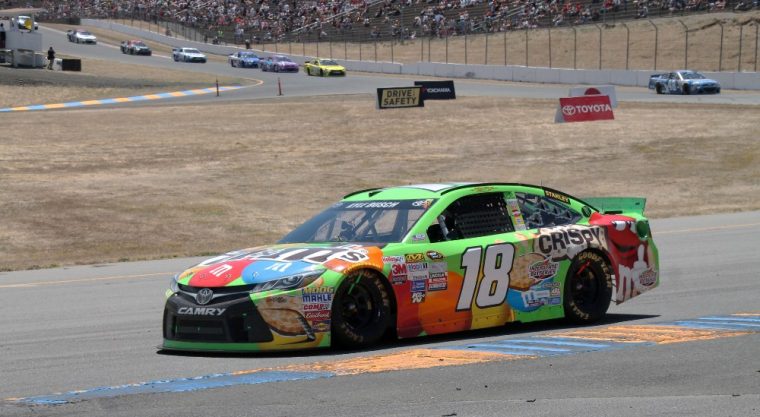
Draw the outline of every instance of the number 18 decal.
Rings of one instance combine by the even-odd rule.
[[[508,243],[489,245],[485,250],[485,257],[482,256],[483,247],[469,247],[462,256],[461,265],[465,271],[461,290],[456,311],[471,310],[474,296],[477,307],[482,308],[492,307],[501,304],[505,301],[509,286],[511,269],[514,256],[514,246]],[[478,277],[483,276],[479,283]]]

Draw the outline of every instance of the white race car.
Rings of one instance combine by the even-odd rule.
[[[207,57],[196,48],[180,47],[182,48],[173,48],[172,51],[173,58],[175,62],[195,62],[204,63],[207,61]]]
[[[76,29],[72,30],[67,30],[67,37],[70,42],[89,44],[97,44],[97,39],[95,35],[86,30],[82,29]]]

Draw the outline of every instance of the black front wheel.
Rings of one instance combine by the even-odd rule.
[[[596,322],[606,314],[610,304],[613,286],[611,270],[607,262],[598,252],[586,251],[579,254],[573,261],[568,271],[564,287],[564,309],[566,318],[572,322],[582,324]]]
[[[365,347],[373,344],[382,338],[388,330],[391,323],[392,311],[390,294],[380,277],[376,273],[369,271],[357,271],[347,275],[336,292],[332,308],[332,337],[335,345],[354,348]]]

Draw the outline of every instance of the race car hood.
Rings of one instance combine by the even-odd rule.
[[[333,70],[343,71],[346,69],[342,66],[338,65],[322,65],[321,68],[332,71]]]
[[[205,58],[205,55],[201,53],[187,52],[183,52],[184,55],[190,57],[196,57]]]
[[[205,261],[186,270],[177,276],[177,282],[182,285],[211,288],[254,285],[290,277],[304,276],[315,277],[328,270],[340,272],[362,265],[371,265],[382,268],[382,253],[379,247],[340,243],[330,244],[300,245],[287,244],[253,248],[231,252]]]
[[[93,40],[96,39],[95,35],[87,34],[76,33],[76,37],[83,39]]]
[[[249,57],[245,57],[241,59],[245,62],[258,62],[260,59],[261,58]]]

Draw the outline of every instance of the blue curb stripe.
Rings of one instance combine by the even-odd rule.
[[[479,343],[456,346],[441,347],[440,349],[455,350],[471,350],[504,354],[509,355],[544,357],[566,355],[587,352],[615,349],[631,346],[636,346],[649,345],[650,343],[611,342],[599,343],[587,342],[583,339],[567,338],[541,337],[521,339],[507,339],[490,342]]]
[[[45,110],[60,108],[72,108],[97,105],[120,103],[114,98],[109,99],[89,100],[89,104],[81,101],[61,103],[56,105],[46,104],[42,104],[26,106],[0,108],[0,113],[11,112]],[[216,87],[192,90],[188,90],[177,92],[169,92],[123,98],[124,102],[133,102],[150,100],[165,99],[187,96],[198,95],[202,95],[216,92]],[[240,89],[244,86],[226,86],[218,88],[220,92]]]
[[[277,382],[303,380],[311,380],[332,377],[336,375],[329,372],[300,372],[278,371],[261,371],[245,374],[215,374],[197,377],[168,380],[162,380],[107,387],[102,387],[78,391],[22,398],[15,400],[16,402],[34,405],[42,405],[61,404],[98,398],[107,398],[127,395],[161,393],[173,393],[193,391],[240,385],[248,385]]]

